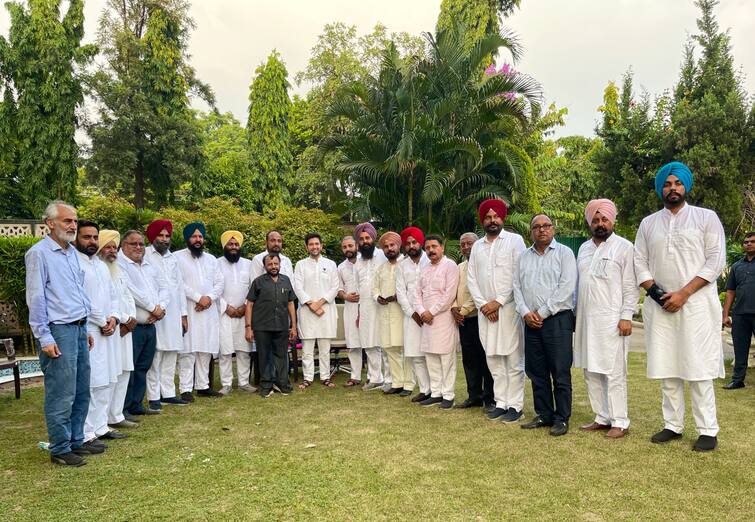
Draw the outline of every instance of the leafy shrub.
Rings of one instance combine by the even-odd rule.
[[[25,269],[24,256],[27,250],[41,238],[25,236],[21,237],[0,237],[0,301],[11,305],[21,328],[23,338],[24,348],[27,352],[33,352],[33,341],[28,323],[29,313],[25,298],[25,279],[26,273]]]

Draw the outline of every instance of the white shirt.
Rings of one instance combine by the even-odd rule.
[[[345,340],[348,348],[360,348],[359,333],[356,324],[359,311],[359,302],[353,303],[345,300],[343,310],[344,317],[343,319]],[[358,283],[356,279],[355,268],[356,262],[352,263],[347,259],[338,265],[338,270],[340,285],[339,290],[343,290],[346,294],[353,293],[358,293]]]
[[[500,304],[498,321],[490,322],[483,313],[478,314],[479,336],[486,355],[505,356],[523,349],[523,328],[521,318],[517,312],[513,288],[515,274],[520,254],[527,249],[521,236],[502,230],[499,235],[491,242],[484,236],[473,244],[467,267],[467,288],[478,309],[494,300]]]
[[[338,313],[335,301],[340,286],[337,265],[331,260],[319,255],[318,260],[308,257],[297,262],[294,271],[293,287],[299,301],[298,314],[298,324],[299,334],[302,339],[335,338],[337,334]],[[323,298],[327,302],[322,308],[324,314],[319,317],[311,311],[305,303],[318,300]]]
[[[187,309],[183,279],[175,255],[169,250],[163,255],[156,251],[152,245],[145,250],[145,256],[160,272],[166,283],[170,305],[166,310],[166,314],[163,319],[155,323],[157,335],[157,349],[161,351],[180,351],[183,346],[183,333],[181,317],[187,315]]]
[[[710,282],[691,296],[680,310],[675,313],[666,312],[651,299],[646,298],[643,307],[649,378],[679,378],[687,380],[706,380],[724,377],[721,325],[722,308],[718,297],[716,281],[726,264],[726,251],[724,230],[716,214],[711,210],[685,204],[675,215],[665,208],[643,219],[636,235],[634,263],[638,285],[651,279],[666,292],[678,291],[697,276]]]
[[[252,281],[265,273],[264,266],[262,260],[269,253],[266,250],[254,256],[252,260],[253,265],[252,268]],[[279,273],[287,276],[293,283],[294,275],[294,271],[292,263],[290,259],[282,253],[279,253],[280,261],[280,268]]]
[[[132,319],[136,319],[136,307],[134,299],[128,287],[128,278],[116,261],[113,267],[109,267],[111,276],[111,282],[117,295],[119,296],[120,310],[120,321],[123,325]],[[118,337],[120,352],[112,359],[114,368],[112,372],[117,376],[126,371],[133,371],[133,354],[132,333],[130,332],[121,338],[119,328],[117,328],[114,335]]]
[[[183,249],[175,253],[182,274],[187,302],[188,330],[184,338],[183,351],[191,353],[198,352],[216,354],[219,350],[219,317],[217,305],[217,301],[223,293],[224,285],[223,277],[215,257],[205,252],[198,258],[194,257],[188,249]],[[196,311],[195,306],[203,296],[208,296],[211,300],[210,307],[202,311]]]
[[[359,328],[360,346],[364,348],[372,348],[381,346],[380,335],[380,330],[378,326],[377,310],[378,304],[372,297],[374,273],[381,264],[388,262],[382,250],[376,247],[372,259],[367,259],[360,257],[357,261],[354,268],[360,297],[359,306]]]
[[[127,277],[128,287],[134,299],[136,307],[136,319],[139,324],[147,324],[150,314],[158,303],[163,310],[167,310],[170,303],[167,282],[155,264],[145,255],[140,265],[131,260],[120,249],[117,260],[118,264]]]
[[[397,301],[401,308],[404,316],[403,325],[404,357],[417,357],[424,356],[420,348],[422,328],[411,318],[415,311],[413,304],[413,297],[416,291],[416,286],[419,280],[421,270],[431,262],[423,250],[419,261],[415,263],[413,259],[407,255],[399,263],[399,269],[396,275],[396,293]]]
[[[581,245],[577,259],[578,273],[578,292],[576,314],[576,326],[574,346],[574,367],[584,368],[591,372],[603,374],[611,374],[619,352],[627,353],[630,336],[623,337],[619,335],[618,324],[620,320],[631,320],[639,298],[639,289],[636,283],[633,257],[634,251],[632,243],[614,233],[598,245],[591,239]]]

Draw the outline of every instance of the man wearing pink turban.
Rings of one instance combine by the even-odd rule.
[[[632,243],[614,233],[614,226],[617,212],[614,203],[607,199],[595,199],[588,203],[585,210],[585,218],[593,238],[581,245],[577,258],[578,276],[578,292],[573,366],[583,369],[591,406],[595,415],[594,421],[581,427],[583,431],[598,431],[607,430],[605,437],[612,439],[624,437],[628,431],[629,423],[627,404],[627,369],[626,360],[632,326],[631,320],[638,302],[639,290],[635,280]]]

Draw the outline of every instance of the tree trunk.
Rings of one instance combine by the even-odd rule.
[[[134,199],[135,208],[140,210],[144,208],[144,167],[141,158],[138,159],[136,167],[134,171],[134,184],[135,201]]]
[[[409,225],[413,225],[413,187],[414,183],[413,168],[409,174],[408,199],[408,221]]]

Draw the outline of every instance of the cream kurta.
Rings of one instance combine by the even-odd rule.
[[[128,287],[128,283],[125,275],[118,265],[114,263],[115,267],[109,267],[111,275],[111,283],[119,299],[120,323],[125,325],[131,318],[136,319],[136,308],[134,299]],[[120,333],[120,328],[116,328],[116,333],[114,334],[118,339],[118,345],[120,353],[116,356],[115,369],[118,375],[124,372],[133,371],[133,352],[132,333],[130,332],[121,338]]]
[[[635,242],[635,271],[638,284],[652,279],[665,292],[677,291],[698,276],[710,283],[691,296],[677,313],[668,313],[648,297],[644,300],[643,313],[648,362],[647,377],[656,379],[677,378],[693,381],[707,380],[724,377],[721,326],[722,308],[718,297],[716,282],[726,263],[725,237],[722,225],[712,210],[686,205],[675,215],[665,208],[643,219],[640,225]]]
[[[359,302],[354,303],[344,300],[343,315],[344,334],[347,348],[351,349],[360,348],[359,332],[356,323],[359,311]],[[340,286],[339,289],[343,291],[347,294],[352,293],[358,293],[358,287],[355,272],[355,263],[351,263],[348,259],[338,265],[338,270]]]
[[[360,257],[355,264],[354,270],[356,275],[358,290],[360,296],[359,307],[359,332],[360,346],[363,348],[381,347],[380,331],[378,323],[377,310],[378,304],[371,298],[373,286],[373,282],[374,274],[378,267],[387,261],[384,254],[380,249],[376,248],[373,257],[368,260]]]
[[[630,336],[619,336],[618,324],[620,320],[631,320],[639,298],[639,288],[636,283],[633,257],[634,251],[632,243],[613,233],[607,240],[597,245],[592,239],[581,245],[577,259],[578,273],[578,291],[574,348],[574,366],[598,374],[612,374],[620,352],[624,358],[628,349]]]
[[[377,304],[380,328],[381,347],[403,347],[403,315],[401,307],[396,300],[385,305]],[[396,282],[397,274],[400,270],[399,265],[399,259],[395,263],[385,262],[376,271],[373,280],[373,286],[371,296],[376,303],[378,296],[389,297],[396,295]]]
[[[506,356],[518,350],[523,350],[523,328],[521,318],[517,312],[513,292],[513,279],[519,256],[525,249],[524,240],[518,235],[504,231],[491,243],[484,237],[476,241],[472,248],[468,265],[467,278],[467,287],[478,309],[494,299],[500,304],[498,321],[490,322],[483,314],[479,314],[479,333],[481,342],[487,356]]]
[[[416,287],[413,301],[415,309],[420,315],[428,310],[433,316],[433,324],[422,324],[422,350],[427,353],[434,354],[449,354],[457,350],[459,346],[459,331],[450,309],[455,301],[458,282],[458,269],[456,264],[445,256],[436,264],[429,264],[422,268],[419,281]]]
[[[252,262],[248,259],[242,257],[235,263],[230,262],[223,256],[219,256],[218,261],[218,268],[223,279],[223,292],[218,301],[218,312],[220,316],[219,343],[219,350],[221,354],[230,355],[236,351],[251,352],[253,346],[245,339],[245,317],[231,318],[225,313],[228,305],[236,308],[243,307],[252,281],[251,276]]]
[[[189,328],[184,338],[184,353],[193,353],[197,352],[215,354],[219,353],[219,315],[216,301],[223,293],[223,278],[215,257],[205,252],[198,258],[193,257],[189,249],[184,249],[175,253],[182,274],[187,302],[187,311]],[[211,300],[210,307],[200,312],[195,311],[195,306],[202,296],[208,296]]]
[[[422,252],[419,262],[415,263],[409,256],[405,256],[399,263],[399,269],[396,274],[396,290],[397,300],[403,312],[403,333],[404,357],[420,357],[424,355],[421,349],[421,340],[422,328],[411,318],[414,312],[413,297],[415,293],[421,270],[430,263],[426,253]]]
[[[331,260],[321,256],[316,260],[308,257],[297,262],[294,270],[293,287],[299,302],[297,317],[299,334],[301,339],[334,339],[337,334],[338,313],[335,301],[340,285],[337,265]],[[318,300],[323,298],[327,301],[322,308],[324,314],[318,317],[305,303]]]
[[[86,255],[78,252],[80,266],[84,274],[84,290],[90,302],[90,312],[87,318],[87,330],[94,340],[94,346],[89,353],[90,371],[90,387],[94,388],[106,386],[112,382],[116,382],[120,372],[114,373],[117,369],[115,358],[120,356],[120,347],[118,341],[119,334],[117,332],[110,336],[102,335],[100,328],[106,326],[109,316],[120,320],[120,299],[116,293],[111,281],[110,273],[105,263],[96,256],[90,258]]]
[[[145,255],[153,265],[158,268],[166,282],[169,302],[164,319],[155,322],[157,338],[157,350],[164,351],[181,351],[183,347],[183,341],[182,316],[187,315],[187,305],[183,280],[176,256],[172,252],[168,251],[163,255],[156,251],[152,245],[145,250]]]

